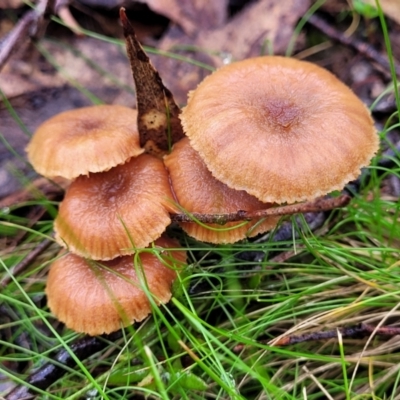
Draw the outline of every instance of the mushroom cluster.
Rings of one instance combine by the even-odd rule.
[[[43,123],[35,133],[27,148],[28,158],[37,171],[47,177],[61,176],[67,179],[73,179],[68,188],[54,224],[57,242],[71,252],[51,265],[47,289],[48,303],[53,313],[70,328],[93,335],[112,332],[127,324],[143,319],[150,311],[150,304],[143,288],[143,280],[147,282],[148,290],[152,295],[156,304],[167,302],[171,295],[171,284],[185,259],[184,252],[177,252],[173,262],[166,260],[163,254],[158,257],[145,254],[137,256],[135,264],[129,255],[157,240],[154,246],[178,247],[177,243],[168,239],[159,239],[171,221],[169,213],[175,210],[168,174],[161,160],[146,154],[139,144],[139,134],[136,127],[137,111],[125,107],[104,105],[83,108],[59,114]],[[138,266],[142,269],[144,278],[139,285]],[[96,264],[92,260],[101,260]]]
[[[166,238],[159,239],[171,221],[171,213],[210,214],[249,212],[266,209],[278,204],[310,200],[342,188],[349,181],[357,177],[361,168],[367,165],[378,149],[378,137],[369,111],[351,90],[329,72],[310,63],[282,57],[265,56],[234,63],[218,70],[205,79],[189,96],[188,102],[180,117],[186,137],[175,143],[171,151],[161,159],[148,154],[141,148],[137,126],[138,111],[119,106],[96,106],[63,113],[45,122],[37,131],[27,149],[29,159],[37,171],[48,177],[60,176],[73,180],[66,193],[54,225],[58,243],[72,251],[51,265],[47,290],[49,306],[55,315],[73,329],[91,334],[107,333],[144,318],[150,311],[149,293],[157,305],[169,301],[171,283],[185,261],[185,252],[168,250],[156,256],[145,253],[134,254],[154,241],[156,247],[173,248],[179,244]],[[182,229],[197,240],[213,243],[231,243],[273,229],[279,217],[266,217],[238,223],[229,222],[224,225],[181,222]]]

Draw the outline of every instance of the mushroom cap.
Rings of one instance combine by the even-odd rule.
[[[55,221],[54,227],[58,243],[78,255],[97,260],[109,260],[121,255],[133,254],[136,248],[144,248],[155,239],[159,238],[171,221],[169,211],[176,211],[173,207],[173,197],[170,187],[168,174],[162,161],[146,154],[142,154],[126,163],[113,168],[106,172],[81,176],[71,183],[59,208],[59,213]]]
[[[199,153],[214,176],[234,189],[245,190],[264,202],[289,203],[315,198],[334,190],[342,189],[345,184],[359,175],[361,167],[368,165],[378,148],[379,142],[370,112],[351,90],[328,71],[311,63],[278,56],[266,56],[233,63],[218,70],[204,80],[189,96],[188,104],[182,111],[181,118],[184,129],[194,149]]]
[[[28,159],[39,174],[48,177],[60,176],[69,179],[73,179],[80,175],[88,175],[88,173],[106,171],[115,166],[126,162],[129,158],[138,156],[144,152],[139,143],[139,135],[137,127],[137,111],[124,106],[114,105],[98,105],[64,112],[52,117],[39,126],[27,147]]]
[[[151,305],[146,291],[142,289],[144,280],[156,304],[167,303],[171,296],[171,285],[176,277],[177,271],[182,267],[186,260],[186,253],[182,251],[172,251],[164,250],[157,256],[149,252],[140,253],[137,257],[127,256],[120,257],[110,261],[103,261],[97,262],[86,260],[76,255],[69,253],[61,257],[51,265],[48,278],[46,290],[49,307],[59,320],[63,322],[71,329],[91,335],[96,335],[113,332],[136,321],[142,321],[151,311]],[[162,238],[155,242],[156,246],[166,248],[179,248],[179,243],[170,239]],[[138,275],[137,271],[144,271],[143,276]]]
[[[212,214],[236,212],[240,210],[253,211],[269,208],[273,204],[265,204],[246,192],[232,189],[223,183],[214,178],[199,155],[190,145],[188,138],[184,138],[174,145],[172,152],[163,159],[169,171],[174,193],[178,202],[186,211],[199,213]],[[213,243],[233,243],[249,236],[253,236],[274,228],[279,220],[279,217],[267,217],[259,224],[260,219],[255,219],[244,225],[239,222],[229,222],[223,225],[213,224],[206,224],[210,229],[196,223],[181,223],[182,228],[191,236],[201,241]],[[233,226],[239,226],[233,230]]]

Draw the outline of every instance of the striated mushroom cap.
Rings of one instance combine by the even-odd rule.
[[[136,321],[142,321],[151,311],[151,305],[147,293],[142,288],[145,283],[156,304],[165,304],[171,299],[171,286],[177,275],[177,270],[181,269],[186,261],[186,252],[181,250],[177,251],[164,250],[157,256],[149,252],[140,253],[137,257],[129,256],[120,257],[110,261],[93,262],[69,253],[58,259],[51,265],[46,288],[49,308],[56,317],[71,329],[91,335],[96,335],[113,332]],[[170,239],[162,238],[155,242],[156,246],[164,248],[179,248],[179,243]]]
[[[144,152],[139,143],[139,135],[137,127],[137,111],[123,106],[115,105],[100,105],[72,110],[61,113],[44,122],[36,131],[27,147],[28,159],[39,174],[48,177],[60,176],[69,179],[73,179],[80,175],[86,175],[97,172],[106,171],[115,166],[126,162],[129,158],[138,156]]]
[[[169,212],[173,210],[173,197],[170,187],[168,174],[162,161],[146,154],[142,154],[126,163],[113,168],[106,172],[81,176],[72,182],[59,208],[59,213],[55,221],[54,227],[58,243],[77,255],[97,260],[109,260],[121,255],[131,254],[135,252],[135,248],[144,248],[160,236],[171,222]]]
[[[266,56],[233,63],[220,69],[205,79],[189,96],[188,104],[183,110],[181,118],[184,129],[194,149],[199,153],[214,176],[236,190],[245,190],[264,202],[289,203],[316,198],[334,190],[342,189],[345,184],[359,176],[361,167],[367,166],[378,149],[378,137],[369,111],[353,92],[328,71],[313,64],[288,58],[273,56]]]
[[[185,210],[191,212],[212,214],[236,212],[240,210],[249,211],[259,210],[271,207],[271,204],[266,204],[245,192],[232,189],[212,176],[205,164],[196,151],[191,147],[188,139],[184,138],[174,145],[172,152],[163,159],[169,171],[174,192],[178,202]],[[267,217],[259,224],[260,219],[251,221],[234,229],[232,227],[244,224],[237,222],[229,222],[224,225],[212,224],[203,224],[218,230],[206,228],[196,223],[181,223],[182,228],[191,236],[201,241],[213,243],[233,243],[249,236],[253,236],[271,229],[275,227],[280,217]]]

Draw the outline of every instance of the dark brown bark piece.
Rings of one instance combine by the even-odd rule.
[[[148,153],[158,156],[161,156],[169,151],[172,145],[184,136],[179,117],[180,109],[177,105],[170,90],[165,87],[158,72],[151,63],[149,58],[138,41],[133,28],[126,16],[124,7],[120,11],[120,16],[126,40],[127,51],[130,62],[137,93],[138,125],[141,146],[145,148]]]

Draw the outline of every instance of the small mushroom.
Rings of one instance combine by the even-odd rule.
[[[328,71],[311,63],[278,56],[265,56],[233,63],[218,70],[208,77],[189,95],[188,104],[182,111],[181,118],[184,130],[194,148],[200,155],[214,176],[232,188],[246,191],[264,202],[282,203],[309,200],[343,188],[346,183],[356,178],[360,173],[360,168],[366,166],[377,151],[379,143],[377,134],[369,111],[353,92]]]
[[[171,239],[161,238],[155,242],[155,246],[165,248],[157,256],[149,252],[142,252],[135,257],[131,256],[120,257],[110,261],[93,262],[70,253],[61,257],[51,265],[46,290],[49,308],[56,317],[71,329],[91,335],[96,335],[113,332],[136,321],[142,321],[151,311],[151,303],[148,297],[149,293],[157,305],[167,303],[171,297],[171,286],[176,277],[177,273],[183,266],[186,261],[186,253],[181,250],[168,250],[168,248],[178,248],[180,244]],[[148,290],[142,289],[145,284]]]
[[[205,164],[196,151],[190,146],[188,138],[184,138],[174,145],[172,152],[163,159],[169,171],[174,193],[180,206],[189,212],[212,214],[236,212],[240,210],[251,211],[269,208],[273,204],[266,204],[245,192],[232,189],[212,176]],[[280,217],[268,217],[261,222],[257,219],[247,223],[230,222],[223,225],[207,224],[208,228],[196,223],[181,223],[182,228],[191,236],[201,241],[213,243],[233,243],[249,236],[253,236],[271,229],[275,227]]]
[[[72,182],[59,209],[59,213],[55,221],[54,227],[58,243],[66,247],[72,252],[81,256],[97,260],[109,260],[121,255],[133,254],[136,248],[144,248],[160,236],[171,222],[169,212],[176,211],[170,187],[168,174],[161,160],[147,154],[143,154],[138,157],[105,172],[81,176]]]
[[[123,106],[115,105],[100,105],[72,110],[61,113],[44,122],[36,131],[27,147],[28,159],[39,174],[48,177],[54,177],[59,176],[68,179],[73,179],[80,175],[86,175],[97,172],[106,171],[115,166],[124,163],[132,157],[136,157],[144,152],[139,143],[139,135],[137,127],[137,111]]]

